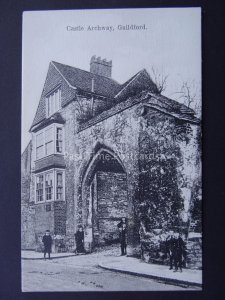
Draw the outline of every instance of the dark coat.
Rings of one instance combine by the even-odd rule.
[[[121,244],[127,244],[127,230],[126,229],[122,229],[119,233],[119,239]]]
[[[84,246],[84,231],[80,231],[78,230],[75,234],[76,248],[77,252],[83,252],[85,251]]]
[[[169,255],[173,255],[175,251],[176,247],[176,241],[174,237],[170,236],[166,239],[166,248],[167,252]]]
[[[184,255],[185,249],[185,244],[182,238],[180,237],[179,236],[177,240],[176,238],[175,245],[176,245],[175,250],[175,254],[179,256]]]
[[[51,250],[52,242],[52,237],[49,235],[44,235],[42,239],[42,241],[46,250]]]

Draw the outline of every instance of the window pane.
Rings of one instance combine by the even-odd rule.
[[[61,108],[61,90],[59,89],[55,91],[45,99],[47,99],[47,115],[49,116],[56,112],[57,111]]]
[[[53,141],[52,141],[48,143],[46,143],[46,149],[45,147],[46,151],[46,155],[54,154],[53,153],[53,149],[54,151],[53,146]]]
[[[45,186],[46,200],[52,200],[53,198],[53,172],[45,174]]]
[[[53,127],[51,127],[45,131],[45,141],[46,143],[52,141],[53,139]]]
[[[44,200],[43,197],[43,175],[40,175],[36,177],[36,192],[37,198],[36,196],[37,202],[39,202]]]
[[[55,93],[55,111],[58,111],[59,109],[59,91],[58,89]]]
[[[54,99],[53,95],[50,95],[50,116],[54,111]]]
[[[37,135],[36,138],[36,147],[38,147],[42,145],[43,145],[43,133],[41,133]]]
[[[51,94],[48,98],[49,108],[49,115],[51,115],[52,109],[52,101]]]
[[[62,186],[62,173],[57,173],[57,186]]]
[[[56,131],[56,149],[57,153],[62,153],[62,128],[57,128]]]
[[[36,159],[39,159],[43,157],[44,156],[43,149],[44,151],[44,146],[41,146],[37,148],[36,151]]]
[[[63,198],[63,174],[61,173],[57,173],[57,181],[56,192],[56,196],[57,200],[62,200]]]
[[[47,99],[47,108],[46,106],[47,110],[47,116],[51,115],[50,114],[50,101],[48,96]]]

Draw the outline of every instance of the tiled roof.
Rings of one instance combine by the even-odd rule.
[[[92,78],[94,81],[94,91],[96,94],[111,98],[113,98],[118,92],[121,88],[121,85],[111,78],[106,77],[102,76],[83,70],[56,62],[52,62],[59,71],[68,82],[72,86],[87,92],[91,92],[92,90]]]
[[[167,106],[167,110],[179,113],[183,115],[193,115],[196,113],[190,108],[189,108],[185,105],[160,94],[156,94],[149,92],[147,93],[151,95],[155,98],[166,105]]]
[[[192,118],[194,115],[194,111],[182,104],[176,101],[159,94],[156,84],[152,80],[148,72],[144,69],[136,74],[123,84],[120,84],[113,79],[108,77],[102,76],[83,70],[56,62],[51,62],[51,63],[68,84],[70,87],[75,88],[79,91],[88,92],[92,93],[92,86],[94,80],[94,93],[100,96],[102,96],[108,99],[115,99],[111,107],[116,105],[116,104],[124,101],[131,97],[135,97],[143,91],[153,95],[155,99],[162,103],[162,105],[168,112],[172,112],[180,114],[188,118]],[[47,122],[45,111],[45,98],[41,97],[36,113],[35,117],[30,130],[35,130],[36,125],[41,126]]]
[[[33,127],[32,131],[34,131],[34,132],[44,127],[53,123],[64,124],[65,122],[65,121],[59,112],[54,113],[51,117],[46,118],[41,122],[35,126],[34,124]]]
[[[154,109],[155,109],[164,113],[168,113],[176,118],[196,124],[200,124],[200,120],[194,116],[193,111],[189,108],[189,113],[183,114],[181,111],[177,110],[178,105],[180,107],[184,106],[171,99],[170,108],[167,103],[163,102],[162,101],[162,105],[158,103],[161,100],[166,100],[164,99],[170,100],[170,99],[160,95],[155,94],[149,91],[142,91],[139,95],[133,96],[117,104],[108,110],[103,112],[84,123],[79,125],[78,132],[86,129],[87,128],[92,126],[97,123],[101,122],[106,119],[128,108],[141,102],[149,106]],[[152,100],[152,99],[158,100],[156,104]],[[177,106],[175,104],[176,102]],[[171,105],[172,102],[172,107]]]
[[[142,91],[147,89],[151,91],[151,92],[158,93],[158,89],[156,85],[152,80],[150,76],[146,70],[144,69],[143,69],[140,71],[123,84],[122,83],[121,88],[117,95],[115,95],[115,98],[120,99],[122,100],[127,98],[128,97],[139,94]]]

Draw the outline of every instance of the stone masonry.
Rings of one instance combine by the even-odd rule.
[[[189,253],[194,249],[188,241],[195,203],[199,201],[201,174],[200,125],[192,110],[183,105],[160,94],[146,71],[142,70],[121,86],[111,78],[111,62],[94,57],[91,61],[91,72],[85,71],[53,62],[50,64],[37,112],[30,130],[32,139],[22,156],[22,248],[42,250],[41,238],[46,229],[50,230],[54,240],[53,251],[71,251],[75,249],[74,234],[80,224],[85,228],[85,249],[90,252],[95,247],[118,242],[118,234],[117,225],[121,217],[126,217],[128,221],[128,242],[131,255],[140,255],[144,244],[153,246],[146,246],[149,259],[155,259],[161,250],[158,238],[162,240],[171,228],[183,233]],[[47,171],[64,173],[64,199],[37,202],[37,176]],[[63,130],[63,153],[53,153],[40,159],[36,159],[36,135],[50,126],[61,126]],[[61,89],[61,106],[57,112],[47,118],[46,111],[47,107],[46,98],[55,89]],[[194,267],[197,263],[191,254],[188,257],[190,267]],[[198,249],[199,261],[201,256],[201,245]],[[56,197],[57,187],[55,187],[54,197]],[[95,67],[92,63],[99,63]]]

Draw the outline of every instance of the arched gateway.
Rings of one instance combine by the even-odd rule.
[[[95,246],[111,244],[118,241],[118,234],[117,225],[121,217],[127,217],[127,175],[121,161],[113,151],[102,147],[92,158],[89,163],[82,180],[82,188],[83,222],[87,236],[86,237],[87,247],[92,249]]]

